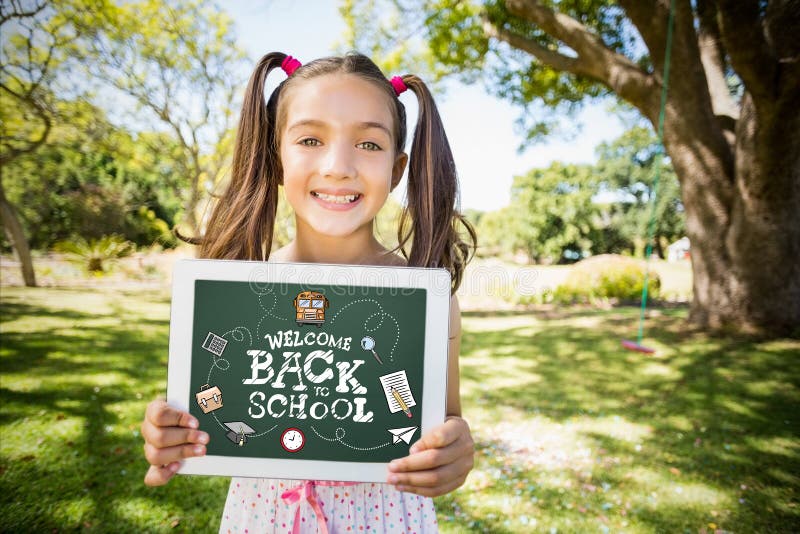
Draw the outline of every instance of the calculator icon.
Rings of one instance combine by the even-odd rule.
[[[227,344],[227,340],[211,332],[209,332],[201,347],[217,356],[221,356]]]

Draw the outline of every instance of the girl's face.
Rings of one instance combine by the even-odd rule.
[[[394,124],[388,96],[373,84],[351,74],[332,74],[316,77],[298,84],[287,94],[285,124],[280,135],[280,156],[283,169],[283,183],[287,199],[295,212],[299,231],[310,229],[321,235],[332,237],[345,237],[368,227],[372,232],[372,221],[401,177],[407,160],[406,154],[395,154]]]

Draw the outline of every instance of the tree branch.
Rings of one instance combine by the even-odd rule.
[[[495,26],[485,18],[483,28],[487,36],[492,37],[505,42],[513,47],[527,52],[549,66],[557,70],[569,72],[578,75],[588,75],[588,70],[585,64],[578,58],[566,56],[555,51],[548,49],[531,39],[521,36],[503,28]]]
[[[667,22],[669,14],[669,0],[658,1],[654,0],[619,0],[619,3],[638,31],[648,50],[651,62],[656,72],[663,71],[667,30]]]
[[[772,99],[775,88],[774,83],[777,63],[767,42],[763,30],[763,23],[757,0],[717,0],[718,17],[721,34],[725,47],[731,59],[731,64],[742,79],[746,88],[753,96],[757,105]]]
[[[772,0],[766,7],[764,19],[764,28],[766,41],[777,61],[782,64],[791,63],[796,63],[800,61],[800,41],[797,36],[800,31],[800,7],[796,0]]]
[[[43,10],[47,5],[46,1],[40,4],[38,2],[31,7],[23,7],[17,2],[12,1],[8,4],[12,7],[10,11],[6,11],[7,5],[4,6],[0,5],[0,28],[7,22],[14,19],[20,19],[34,17]]]
[[[725,77],[725,51],[721,38],[717,17],[717,8],[714,0],[697,0],[698,36],[698,45],[701,59],[707,79],[709,93],[711,97],[713,109],[716,116],[724,115],[736,121],[739,116],[738,106],[731,96]]]
[[[506,0],[506,7],[511,14],[521,18],[537,26],[554,38],[564,43],[577,53],[577,57],[573,58],[548,49],[540,44],[502,28],[496,28],[496,37],[507,42],[516,48],[527,51],[552,68],[592,78],[607,86],[619,96],[632,104],[653,121],[658,115],[658,83],[628,58],[608,48],[601,39],[585,26],[573,18],[543,6],[535,0]],[[520,45],[513,44],[512,40]]]
[[[18,157],[24,154],[33,152],[41,146],[47,139],[53,125],[51,117],[44,106],[29,95],[21,95],[15,92],[0,81],[0,89],[4,90],[20,101],[21,104],[26,104],[32,108],[34,112],[42,121],[44,127],[37,139],[28,140],[26,145],[22,148],[12,147],[9,145],[8,151],[0,155],[0,169]]]

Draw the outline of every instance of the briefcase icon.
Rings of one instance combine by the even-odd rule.
[[[222,393],[218,386],[211,387],[208,383],[204,385],[200,387],[200,391],[196,395],[197,402],[203,412],[204,413],[208,413],[223,407]]]

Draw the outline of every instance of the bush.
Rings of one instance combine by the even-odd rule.
[[[575,264],[563,284],[557,287],[553,295],[553,301],[560,303],[587,303],[594,304],[602,302],[623,303],[636,303],[641,301],[645,273],[642,261],[615,255],[599,255]],[[657,273],[651,270],[648,275],[648,296],[657,299],[660,289],[660,279]]]
[[[90,273],[97,274],[105,272],[108,263],[131,254],[135,249],[134,244],[117,235],[111,235],[95,239],[87,240],[81,237],[68,241],[62,241],[55,244],[54,249],[59,252],[65,253],[68,260],[82,264]]]
[[[167,222],[157,217],[156,213],[151,209],[141,205],[137,210],[128,216],[129,229],[127,236],[139,245],[145,244],[149,245],[156,244],[166,248],[174,248],[177,244],[177,240]]]

